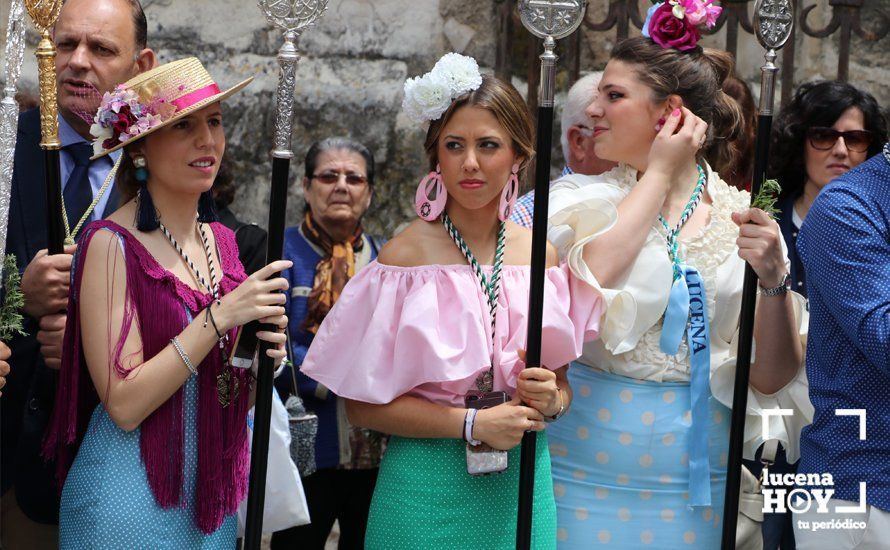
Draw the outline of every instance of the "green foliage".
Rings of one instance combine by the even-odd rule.
[[[776,179],[766,179],[763,183],[759,191],[754,197],[752,201],[752,207],[761,209],[774,219],[777,219],[779,212],[775,205],[782,189]]]
[[[16,334],[26,335],[23,329],[23,318],[21,311],[24,305],[24,296],[21,290],[21,280],[15,256],[10,254],[5,257],[3,264],[3,286],[5,290],[5,300],[0,309],[0,341],[7,342]]]

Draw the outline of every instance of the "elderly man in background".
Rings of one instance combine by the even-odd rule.
[[[598,95],[598,88],[603,72],[597,71],[580,78],[570,89],[567,95],[561,118],[561,145],[566,164],[561,175],[576,173],[587,175],[596,175],[604,173],[614,167],[615,163],[603,160],[596,156],[594,147],[592,121],[585,111]],[[531,228],[534,208],[534,193],[533,189],[518,199],[510,220],[525,227]]]
[[[47,255],[46,204],[43,154],[40,148],[39,109],[33,109],[20,114],[14,161],[6,253],[15,254],[22,274],[26,336],[12,339],[11,370],[2,401],[2,450],[0,456],[2,487],[2,547],[9,550],[54,548],[58,546],[58,492],[52,471],[38,454],[54,397],[53,370],[59,367],[74,246],[66,247],[64,254]],[[66,0],[52,34],[58,52],[55,63],[57,77],[62,191],[70,227],[109,215],[118,205],[114,185],[99,194],[113,163],[107,157],[90,162],[92,151],[89,127],[104,92],[155,65],[155,53],[146,47],[147,23],[139,0]]]

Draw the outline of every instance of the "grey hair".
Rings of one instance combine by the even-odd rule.
[[[572,126],[581,125],[587,126],[591,121],[585,111],[598,95],[598,87],[603,75],[603,71],[595,71],[580,78],[570,89],[567,94],[561,117],[561,144],[564,158],[568,161],[569,156],[568,131]]]
[[[327,151],[338,150],[347,151],[358,154],[364,159],[366,166],[366,175],[369,185],[374,185],[375,165],[373,155],[365,145],[357,141],[347,137],[330,137],[312,144],[306,154],[304,163],[305,177],[311,179],[315,171],[317,162],[320,154]]]

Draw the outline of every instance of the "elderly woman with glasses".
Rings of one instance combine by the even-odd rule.
[[[379,243],[364,232],[361,221],[370,204],[373,192],[374,159],[367,147],[351,139],[335,137],[314,143],[306,153],[303,183],[305,215],[301,225],[288,228],[285,233],[284,258],[293,261],[293,267],[282,274],[291,284],[286,306],[292,317],[289,323],[290,349],[296,374],[296,388],[307,409],[317,414],[319,425],[315,447],[317,471],[303,479],[312,524],[277,532],[272,537],[272,548],[323,548],[335,520],[340,520],[340,548],[362,548],[368,513],[382,451],[382,436],[378,433],[352,426],[348,422],[343,401],[322,385],[300,373],[299,369],[322,321],[338,299],[345,283],[378,256]],[[294,390],[293,378],[286,373],[278,378],[277,385],[284,398]]]

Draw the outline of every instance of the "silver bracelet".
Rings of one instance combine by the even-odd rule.
[[[186,367],[187,367],[192,374],[198,375],[198,371],[191,361],[184,349],[180,343],[177,337],[171,339],[172,344],[178,353]]]
[[[477,409],[470,408],[465,415],[464,424],[464,438],[471,446],[478,446],[482,442],[473,438],[473,431],[476,414],[479,413]]]

